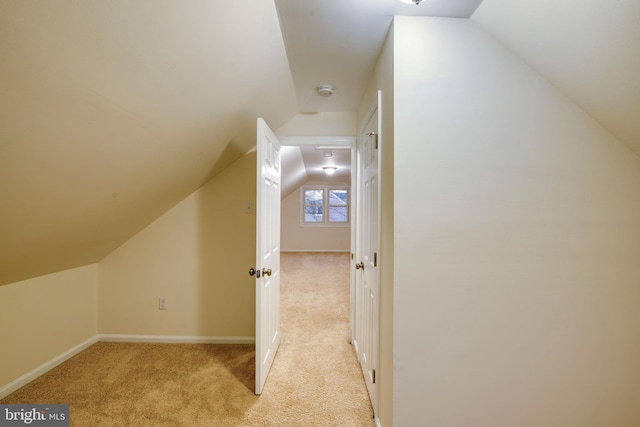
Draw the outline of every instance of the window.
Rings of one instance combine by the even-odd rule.
[[[349,225],[349,187],[322,186],[302,187],[302,223],[305,225],[320,225],[343,226]]]
[[[328,189],[328,218],[330,223],[336,222],[339,223],[348,223],[348,212],[349,208],[348,197],[348,189]]]
[[[320,223],[324,222],[324,189],[304,189],[304,222],[315,223]]]

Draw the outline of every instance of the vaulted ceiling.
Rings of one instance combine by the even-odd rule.
[[[640,0],[538,0],[532,1],[484,0],[471,19],[504,44],[555,85],[620,140],[640,155]]]
[[[185,0],[84,0],[0,0],[0,284],[98,261],[255,145],[255,117],[262,116],[275,130],[298,112],[331,111],[355,111],[394,14],[469,17],[545,76],[624,143],[640,151],[640,71],[640,3],[636,0],[483,0],[426,0],[419,6],[401,4],[396,0]],[[336,90],[332,98],[318,98],[313,91],[320,83],[334,83]]]
[[[277,128],[298,111],[276,10],[272,1],[172,0],[52,0],[1,0],[0,11],[0,284],[98,261],[255,145],[255,120],[259,115]]]

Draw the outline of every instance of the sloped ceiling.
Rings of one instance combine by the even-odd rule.
[[[0,13],[0,285],[11,282],[98,261],[255,145],[255,119],[261,115],[276,129],[297,112],[296,99],[273,0],[234,1],[110,0],[75,1],[1,0]]]
[[[301,111],[353,111],[358,102],[392,19],[393,15],[455,17],[470,18],[554,84],[625,144],[640,155],[640,34],[640,0],[426,0],[418,6],[401,4],[398,0],[276,0],[299,104]],[[314,94],[316,86],[325,83],[334,84],[336,93],[329,98],[321,98]]]
[[[560,89],[621,141],[640,154],[640,0],[538,0],[534,1],[484,0],[471,19],[499,40]]]
[[[324,147],[317,145],[303,145],[301,146],[283,146],[281,152],[282,174],[282,184],[281,199],[285,198],[305,183],[314,182],[351,183],[351,149],[347,146]],[[327,175],[324,171],[325,166],[336,167],[336,171],[331,175]]]
[[[469,17],[521,57],[621,140],[640,154],[640,1],[636,0],[427,0],[418,6],[401,4],[396,0],[108,0],[0,0],[0,285],[98,261],[255,145],[255,117],[264,117],[274,130],[298,112],[355,111],[394,14]],[[333,83],[337,90],[332,98],[318,98],[314,89],[320,83]]]
[[[282,175],[281,199],[283,199],[293,192],[297,188],[298,188],[307,181],[308,176],[300,147],[294,146],[283,146],[281,149],[281,159]]]

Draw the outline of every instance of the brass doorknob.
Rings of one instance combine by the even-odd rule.
[[[256,274],[256,270],[254,268],[250,268],[249,271],[250,276],[254,276]]]
[[[272,272],[272,270],[270,269],[263,268],[262,270],[262,274],[263,276],[268,275],[266,276],[271,276]]]
[[[355,264],[356,269],[360,269],[364,270],[364,263],[362,262]]]

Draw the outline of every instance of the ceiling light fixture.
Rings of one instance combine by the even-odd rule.
[[[351,149],[351,146],[330,145],[329,145],[319,145],[314,147],[317,150],[336,150]]]
[[[399,0],[402,2],[406,4],[411,4],[418,5],[424,1],[422,0]]]
[[[322,168],[327,175],[332,175],[336,172],[337,168],[337,167],[330,166],[326,166]]]
[[[319,86],[316,89],[318,95],[324,97],[328,97],[332,95],[334,91],[334,87],[332,85],[328,84],[323,84]]]

